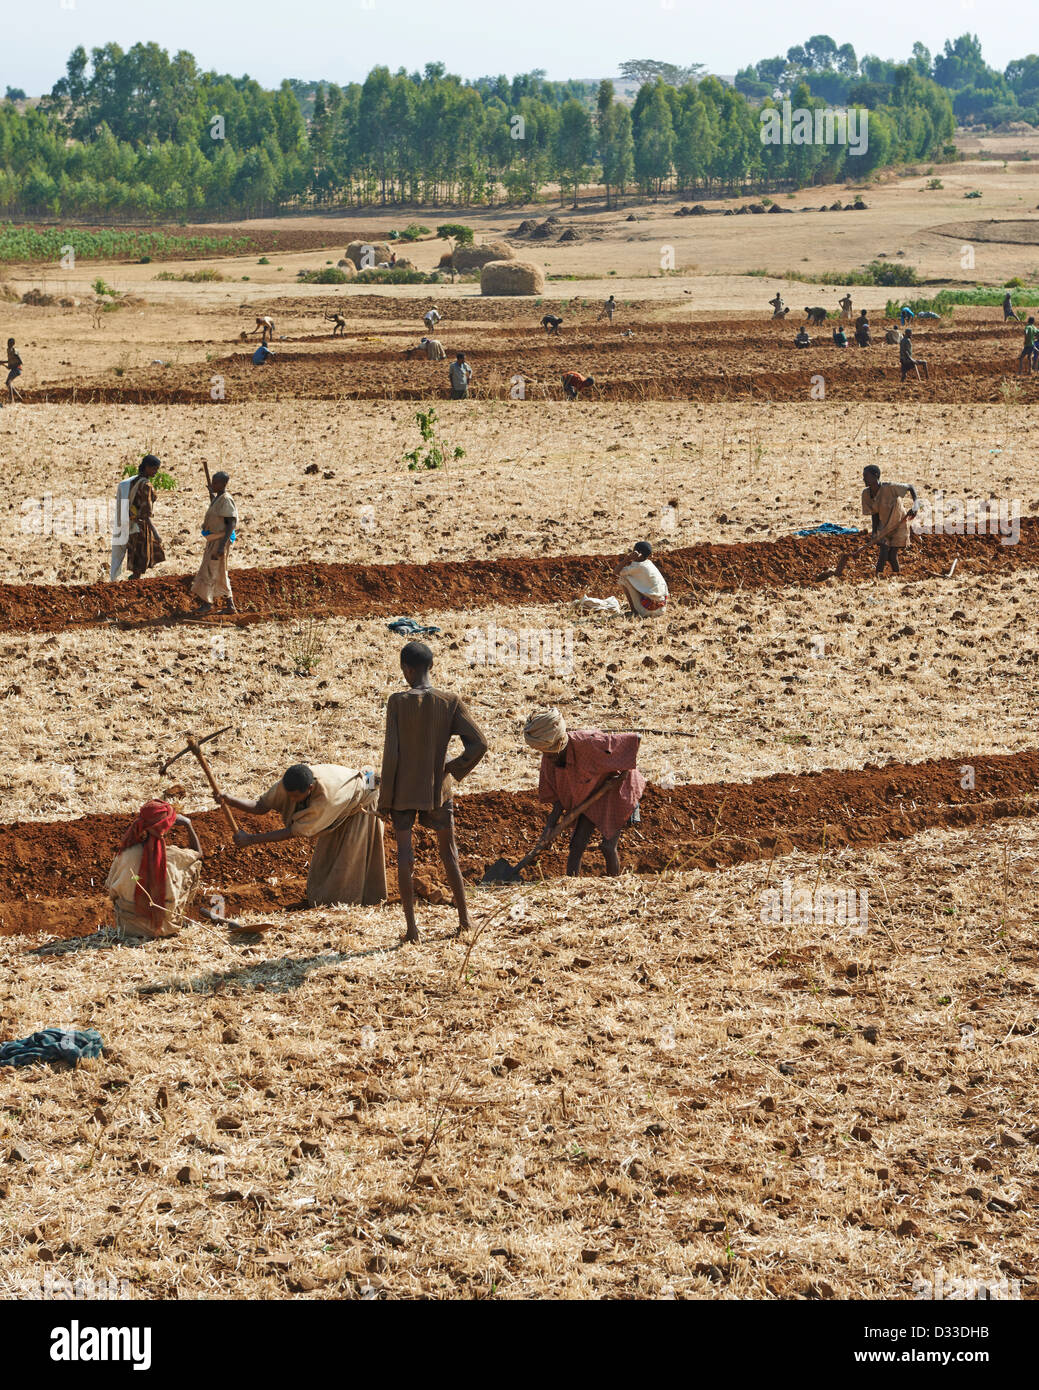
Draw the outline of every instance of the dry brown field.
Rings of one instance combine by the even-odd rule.
[[[445,214],[310,218],[252,227],[290,250],[205,261],[221,280],[157,281],[194,263],[4,267],[0,282],[81,301],[69,309],[0,302],[0,326],[25,358],[25,403],[0,409],[1,1041],[51,1026],[99,1029],[107,1053],[72,1070],[4,1070],[0,1128],[1,1297],[34,1291],[44,1275],[125,1281],[131,1298],[910,1299],[935,1273],[981,1280],[999,1297],[1036,1298],[1039,766],[1035,689],[1039,654],[1039,377],[1015,378],[1020,329],[984,308],[918,327],[931,381],[900,383],[896,349],[883,343],[885,289],[851,290],[875,321],[872,349],[791,348],[796,322],[772,323],[767,299],[835,309],[843,288],[781,278],[856,269],[881,254],[914,265],[929,287],[1039,279],[1039,175],[1010,135],[1006,165],[981,141],[966,162],[915,171],[862,190],[865,212],[822,212],[846,187],[776,196],[790,215],[677,216],[677,202],[552,209],[578,239],[511,243],[552,275],[538,301],[483,298],[476,283],[385,287],[299,285],[296,272],[336,262],[351,239]],[[376,908],[306,909],[300,845],[235,850],[193,761],[158,772],[185,734],[231,724],[211,753],[222,786],[257,795],[296,760],[379,767],[386,696],[398,688],[396,615],[437,626],[435,679],[468,700],[492,747],[458,797],[458,835],[475,928],[460,940],[429,836],[419,836],[421,945],[402,948],[392,832],[387,831],[391,901]],[[593,844],[582,879],[565,879],[559,851],[507,890],[478,884],[492,857],[518,857],[537,835],[536,762],[521,740],[527,714],[554,703],[572,726],[643,730],[644,821],[622,837],[623,876],[609,881]],[[273,924],[263,935],[236,939],[196,915],[178,938],[136,946],[113,938],[101,885],[123,826],[143,800],[165,794],[199,821],[207,888],[243,920]],[[898,578],[874,579],[867,555],[832,575],[852,538],[794,535],[825,522],[860,527],[861,468],[871,461],[921,494],[1016,505],[1020,536],[918,536]],[[125,467],[155,451],[175,482],[156,507],[168,561],[140,586],[108,585],[107,503]],[[204,465],[229,470],[242,518],[232,563],[241,614],[194,620],[185,593],[200,553]],[[580,613],[572,600],[613,593],[611,569],[638,538],[651,541],[674,596],[659,624]],[[446,349],[466,351],[477,372],[470,401],[446,401],[444,365],[404,359],[434,301]],[[418,412],[433,403],[449,458],[443,469],[408,471]],[[276,318],[275,363],[254,369],[240,335],[260,312]],[[530,208],[467,214],[479,237],[507,237]],[[89,284],[98,275],[135,302],[94,324]],[[780,917],[783,892],[820,891],[832,910]],[[575,404],[561,398],[561,374],[592,372],[600,389]],[[868,913],[834,921],[832,898],[865,894]],[[426,271],[445,249],[432,238],[406,251]],[[548,340],[537,320],[557,305],[565,326]],[[609,292],[621,303],[612,325],[597,320]],[[347,318],[342,341],[321,314]]]

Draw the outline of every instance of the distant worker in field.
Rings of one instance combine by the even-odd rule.
[[[257,316],[255,319],[255,327],[250,332],[249,337],[259,331],[261,332],[261,343],[266,344],[270,338],[273,338],[275,330],[274,324],[271,318],[266,316]]]
[[[427,311],[423,317],[423,321],[426,328],[431,333],[440,321],[442,316],[437,308],[434,306]]]
[[[570,401],[575,400],[586,391],[596,385],[594,377],[584,375],[575,371],[570,371],[562,376],[562,385],[565,394]]]
[[[545,329],[547,334],[553,335],[558,333],[560,327],[563,321],[560,317],[550,314],[545,314],[541,320],[541,326]]]
[[[832,337],[834,345],[843,348],[848,347],[848,339],[846,334],[842,325],[838,324],[833,330]]]
[[[236,504],[227,490],[230,475],[221,471],[212,475],[210,490],[210,502],[203,521],[202,534],[206,539],[202,562],[190,589],[201,612],[211,613],[216,597],[224,599],[227,613],[236,611],[228,573],[229,551],[235,540],[238,517]]]
[[[6,384],[9,396],[9,403],[13,405],[17,397],[18,402],[23,402],[22,392],[13,384],[22,374],[22,360],[16,349],[14,338],[8,338],[7,343],[7,350],[6,365],[8,369]]]
[[[106,880],[105,888],[113,904],[117,932],[124,936],[151,939],[176,936],[198,888],[201,875],[202,850],[197,834],[190,820],[167,802],[152,799],[142,806],[125,833]],[[177,828],[184,828],[190,849],[167,843],[167,838]]]
[[[785,305],[780,293],[778,291],[774,298],[769,301],[773,309],[773,319],[783,319],[789,314],[789,307]]]
[[[807,348],[812,346],[812,340],[807,331],[807,325],[803,325],[795,336],[794,343],[796,349]]]
[[[333,321],[334,325],[331,336],[334,338],[337,336],[345,336],[345,332],[346,322],[344,317],[338,313],[330,314],[326,313],[322,316],[329,321]]]
[[[898,552],[908,547],[910,538],[909,524],[916,515],[918,508],[917,495],[912,485],[886,482],[882,484],[880,468],[870,464],[863,471],[864,489],[861,496],[862,514],[872,517],[871,542],[879,546],[876,568],[877,575],[881,575],[886,565],[890,565],[893,574],[900,573]],[[912,507],[908,512],[903,501],[906,496],[912,497]]]
[[[839,303],[842,313],[842,319],[846,322],[851,322],[853,315],[853,303],[851,294],[847,292],[844,297],[840,299]]]
[[[806,306],[805,310],[806,318],[809,324],[817,326],[824,325],[828,316],[828,312],[824,307],[818,306]]]
[[[165,555],[161,540],[152,522],[153,506],[158,496],[152,484],[162,465],[158,457],[150,454],[144,457],[127,493],[128,520],[129,524],[126,548],[126,561],[133,580],[138,580],[150,569],[165,561]]]
[[[1002,306],[1004,322],[1011,320],[1019,322],[1021,321],[1019,316],[1013,308],[1011,291],[1007,291],[1004,297]]]
[[[307,904],[312,907],[346,904],[375,905],[387,897],[383,826],[376,814],[377,791],[374,774],[338,765],[296,764],[288,768],[280,780],[255,802],[224,795],[221,800],[231,808],[255,816],[276,812],[283,821],[282,829],[254,834],[239,830],[233,838],[239,848],[303,837],[314,841],[306,888]]]
[[[859,347],[867,347],[871,345],[871,326],[868,320],[867,311],[863,309],[855,323],[855,341]]]
[[[465,354],[460,352],[448,368],[449,376],[450,398],[455,400],[466,399],[468,395],[469,386],[473,376],[472,368],[466,361]]]
[[[433,687],[430,678],[434,655],[426,643],[409,641],[400,652],[400,667],[408,689],[388,697],[378,810],[391,815],[397,846],[399,891],[406,924],[405,942],[419,941],[415,917],[412,832],[417,815],[420,825],[435,832],[440,857],[458,914],[460,933],[471,927],[454,831],[454,786],[476,767],[489,748],[486,740],[459,696]],[[450,760],[447,755],[453,736],[461,740],[462,752]]]
[[[594,729],[568,731],[559,711],[554,708],[529,718],[523,730],[526,745],[541,755],[538,799],[551,804],[551,810],[537,845],[540,850],[547,847],[555,837],[555,827],[565,813],[575,809],[601,788],[608,788],[579,815],[571,834],[566,867],[566,876],[577,876],[594,829],[598,829],[602,838],[602,851],[608,876],[620,876],[621,868],[617,846],[623,828],[638,819],[638,804],[647,783],[636,767],[640,740],[638,733],[609,733]]]
[[[640,541],[634,545],[632,553],[623,557],[617,576],[632,613],[639,618],[659,617],[664,613],[669,597],[669,590],[665,579],[657,567],[650,559],[652,548],[648,542]]]
[[[1034,316],[1029,316],[1024,332],[1024,338],[1022,350],[1019,359],[1018,374],[1031,374],[1034,368],[1034,360],[1039,350],[1039,330],[1036,326]]]
[[[429,360],[445,360],[447,355],[445,350],[440,340],[436,338],[424,337],[420,342],[420,346],[423,348],[425,357]]]
[[[900,323],[903,329],[914,319],[915,315],[913,310],[907,305],[903,305],[899,312]]]
[[[253,354],[251,360],[254,365],[264,365],[270,360],[274,360],[274,352],[265,343],[261,343],[256,349]]]
[[[906,328],[899,346],[899,353],[901,373],[901,379],[903,383],[910,372],[916,370],[917,379],[920,379],[920,369],[923,368],[923,379],[929,379],[927,361],[915,358],[913,354],[912,329]]]
[[[612,324],[615,311],[617,306],[614,294],[611,294],[603,306],[598,317],[601,320],[604,316]]]

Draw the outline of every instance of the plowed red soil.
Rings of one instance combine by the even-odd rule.
[[[415,615],[442,609],[473,609],[502,604],[558,603],[588,592],[600,595],[614,592],[617,555],[568,555],[552,557],[385,565],[319,564],[233,571],[238,617],[214,617],[206,621],[246,623],[323,616]],[[0,585],[0,631],[49,631],[114,622],[141,626],[190,616],[189,575],[145,579],[139,583],[78,585]],[[830,581],[837,558],[861,543],[856,536],[788,538],[728,545],[702,544],[663,552],[672,594],[816,585]],[[911,545],[902,570],[908,580],[944,575],[958,559],[957,573],[1001,573],[1039,563],[1039,518],[1024,517],[1017,545],[1003,545],[997,536],[920,536]],[[848,581],[867,576],[872,555],[853,558],[844,574]]]
[[[743,784],[692,785],[669,790],[649,787],[641,805],[642,826],[626,830],[621,848],[628,868],[649,873],[670,869],[714,869],[791,852],[868,845],[907,837],[925,828],[978,826],[997,819],[1034,815],[1039,804],[1039,749],[1011,755],[982,757],[974,754],[916,764],[891,764],[854,771],[775,776]],[[0,935],[43,931],[62,937],[89,933],[108,919],[100,890],[126,824],[125,818],[109,815],[55,823],[28,823],[0,827]],[[285,842],[239,850],[230,845],[226,823],[215,809],[192,817],[206,854],[206,884],[224,895],[232,913],[302,905],[307,847],[301,842]],[[464,872],[474,882],[499,854],[514,862],[533,844],[546,812],[533,793],[496,793],[457,798],[457,834]],[[439,867],[432,838],[420,830],[418,844],[424,896],[438,892]],[[554,847],[527,876],[559,876],[564,868],[565,846]],[[595,848],[586,856],[586,872],[601,873],[601,861]],[[974,767],[974,789],[961,788],[963,764]],[[386,839],[390,868],[396,863],[392,833]]]
[[[613,324],[596,323],[592,309],[561,310],[566,324],[559,337],[547,337],[536,325],[544,306],[525,301],[524,315],[496,300],[465,299],[451,305],[452,316],[437,328],[448,354],[463,349],[475,372],[471,395],[477,399],[515,399],[519,377],[526,403],[562,398],[561,377],[572,369],[596,378],[586,401],[812,401],[824,390],[826,400],[915,400],[941,403],[1000,402],[1006,395],[1005,379],[1016,373],[1021,327],[985,320],[970,326],[928,323],[914,330],[916,355],[930,363],[931,379],[901,381],[896,348],[884,342],[879,320],[873,347],[837,349],[830,341],[831,324],[813,331],[816,347],[793,349],[794,324],[777,325],[766,319],[663,322],[623,316]],[[95,403],[212,403],[213,378],[219,376],[223,402],[310,399],[418,400],[448,396],[446,364],[404,359],[402,346],[417,343],[425,301],[377,300],[377,312],[364,297],[336,301],[358,334],[380,322],[391,306],[397,322],[414,314],[415,329],[378,330],[377,339],[396,338],[394,347],[365,336],[331,340],[327,333],[276,341],[274,359],[261,368],[251,364],[252,343],[214,360],[134,368],[121,375],[60,381],[25,392],[27,401]],[[1039,400],[1038,374],[1019,379],[1018,400]],[[324,298],[292,309],[319,319]]]

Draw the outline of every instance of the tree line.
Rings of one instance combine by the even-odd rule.
[[[936,156],[949,147],[954,121],[949,96],[912,64],[893,66],[890,83],[861,104],[869,110],[869,147],[856,154],[840,144],[763,144],[760,107],[775,98],[700,75],[700,65],[625,63],[626,75],[643,80],[632,104],[618,99],[612,83],[548,82],[542,72],[465,81],[432,62],[420,74],[375,67],[362,84],[285,82],[272,92],[249,78],[203,72],[186,51],[171,56],[156,44],[138,44],[126,51],[113,44],[71,53],[65,74],[37,105],[0,102],[0,215],[163,220],[264,215],[300,208],[408,204],[473,206],[534,201],[548,185],[577,202],[582,185],[605,184],[610,202],[631,192],[692,195],[778,189],[846,178],[859,180],[886,165]],[[795,107],[825,106],[811,75],[801,75],[788,91]]]

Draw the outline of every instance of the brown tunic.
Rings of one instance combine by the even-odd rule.
[[[886,482],[881,484],[875,496],[871,496],[868,488],[864,488],[862,494],[862,515],[877,515],[879,519],[879,533],[884,533],[884,543],[892,548],[905,548],[909,543],[909,526],[907,510],[901,499],[911,495],[909,487],[902,484]]]
[[[449,798],[451,782],[447,782],[448,795],[444,796],[444,770],[457,782],[469,773],[486,753],[489,745],[458,695],[431,688],[422,688],[395,693],[389,698],[382,765],[379,810],[436,810]],[[452,736],[458,736],[463,742],[463,752],[448,763],[447,752]]]

